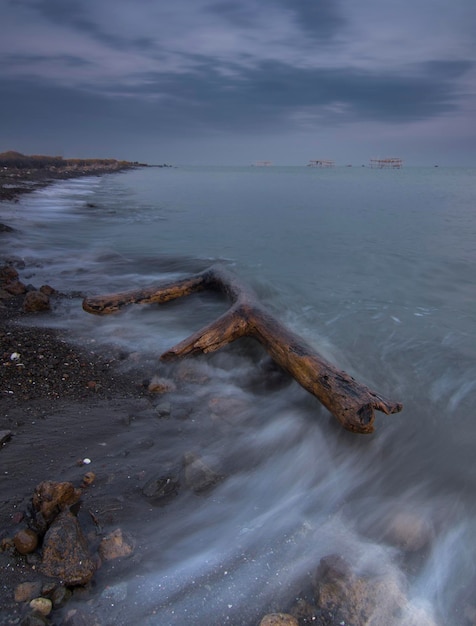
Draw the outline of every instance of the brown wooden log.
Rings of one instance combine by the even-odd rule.
[[[388,415],[402,411],[402,404],[387,400],[333,365],[321,356],[300,337],[284,326],[261,305],[252,290],[241,283],[237,277],[221,266],[215,265],[196,275],[177,281],[109,295],[86,297],[83,302],[84,311],[96,314],[106,314],[114,312],[131,303],[162,303],[206,289],[217,290],[225,293],[232,302],[231,308],[219,318],[162,354],[160,359],[167,361],[194,354],[212,352],[243,336],[253,337],[261,343],[273,359],[303,387],[317,398],[337,419],[345,429],[357,433],[371,433],[374,429],[375,409]]]

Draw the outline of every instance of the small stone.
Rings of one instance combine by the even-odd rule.
[[[44,616],[50,615],[52,608],[52,603],[50,599],[42,597],[38,597],[31,600],[29,604],[30,608],[31,608],[38,613]]]
[[[158,478],[153,478],[146,482],[142,490],[144,496],[154,502],[164,503],[178,494],[180,487],[180,483],[177,477],[173,476],[162,476]]]
[[[92,472],[89,472],[85,473],[82,479],[82,485],[85,486],[90,486],[94,481],[96,477],[96,475]]]
[[[112,560],[118,558],[130,556],[133,552],[134,549],[132,540],[124,535],[119,527],[101,540],[98,551],[102,559],[107,560]]]
[[[25,296],[23,303],[23,310],[26,312],[38,312],[43,311],[50,310],[50,301],[48,295],[40,291],[29,291]]]
[[[214,417],[221,419],[226,422],[227,421],[235,422],[241,418],[243,414],[250,408],[247,402],[240,398],[229,396],[231,397],[214,397],[209,400],[208,405]]]
[[[37,548],[38,544],[38,535],[32,530],[28,528],[18,531],[15,535],[13,541],[16,549],[20,554],[24,555],[28,554],[32,552]]]
[[[14,548],[13,539],[9,537],[5,537],[0,540],[0,551],[2,552],[7,551]]]
[[[8,430],[1,430],[0,433],[0,446],[7,442],[11,437],[12,435],[12,431]]]
[[[72,595],[72,591],[62,585],[58,585],[54,590],[51,595],[51,599],[54,607],[57,608],[64,606],[68,602]]]
[[[298,620],[291,615],[283,613],[271,613],[263,617],[260,623],[260,626],[298,626]]]
[[[54,288],[48,285],[42,285],[39,290],[41,292],[48,296],[52,295],[57,292],[56,291]]]
[[[20,511],[16,511],[12,516],[12,522],[15,524],[19,524],[24,518],[24,512]]]
[[[14,593],[14,600],[17,602],[27,602],[38,596],[41,591],[41,582],[36,581],[34,582],[27,582],[21,583],[15,588]]]
[[[162,403],[158,405],[157,405],[155,410],[158,417],[161,418],[165,417],[169,417],[171,413],[171,404],[169,403]]]
[[[157,377],[154,376],[150,382],[148,386],[148,391],[152,393],[162,394],[175,391],[176,387],[173,381],[168,379]]]
[[[201,458],[191,452],[187,452],[184,456],[183,463],[184,463],[185,481],[188,487],[198,493],[206,491],[216,485],[222,478],[219,474],[206,465]]]

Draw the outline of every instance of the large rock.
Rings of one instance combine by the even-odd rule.
[[[65,585],[70,586],[85,585],[90,581],[96,571],[96,566],[89,553],[87,542],[82,532],[77,519],[69,510],[65,509],[56,518],[45,535],[43,543],[43,554],[41,566],[41,571],[46,575],[61,581]]]
[[[320,610],[332,615],[336,623],[352,624],[354,626],[397,626],[399,616],[407,605],[407,599],[398,581],[392,576],[382,576],[365,577],[356,575],[345,560],[336,554],[322,558],[316,573],[314,594],[316,604]]]

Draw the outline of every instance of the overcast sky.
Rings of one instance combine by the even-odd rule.
[[[338,164],[367,164],[370,157],[399,156],[409,165],[476,165],[476,0],[0,0],[0,149],[83,157],[113,157],[157,163],[190,164],[249,164],[257,160],[270,160],[276,164],[306,164],[310,159],[331,158]]]

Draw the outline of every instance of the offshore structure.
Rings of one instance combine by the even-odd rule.
[[[370,159],[370,168],[387,169],[401,169],[403,166],[403,160],[400,158],[394,157],[382,158],[384,159],[376,158]]]
[[[308,167],[330,168],[335,166],[335,162],[333,160],[327,159],[313,159],[315,160],[310,160],[308,164]]]
[[[268,167],[272,165],[272,162],[270,161],[265,160],[263,161],[257,161],[251,165],[255,166],[264,167]]]

